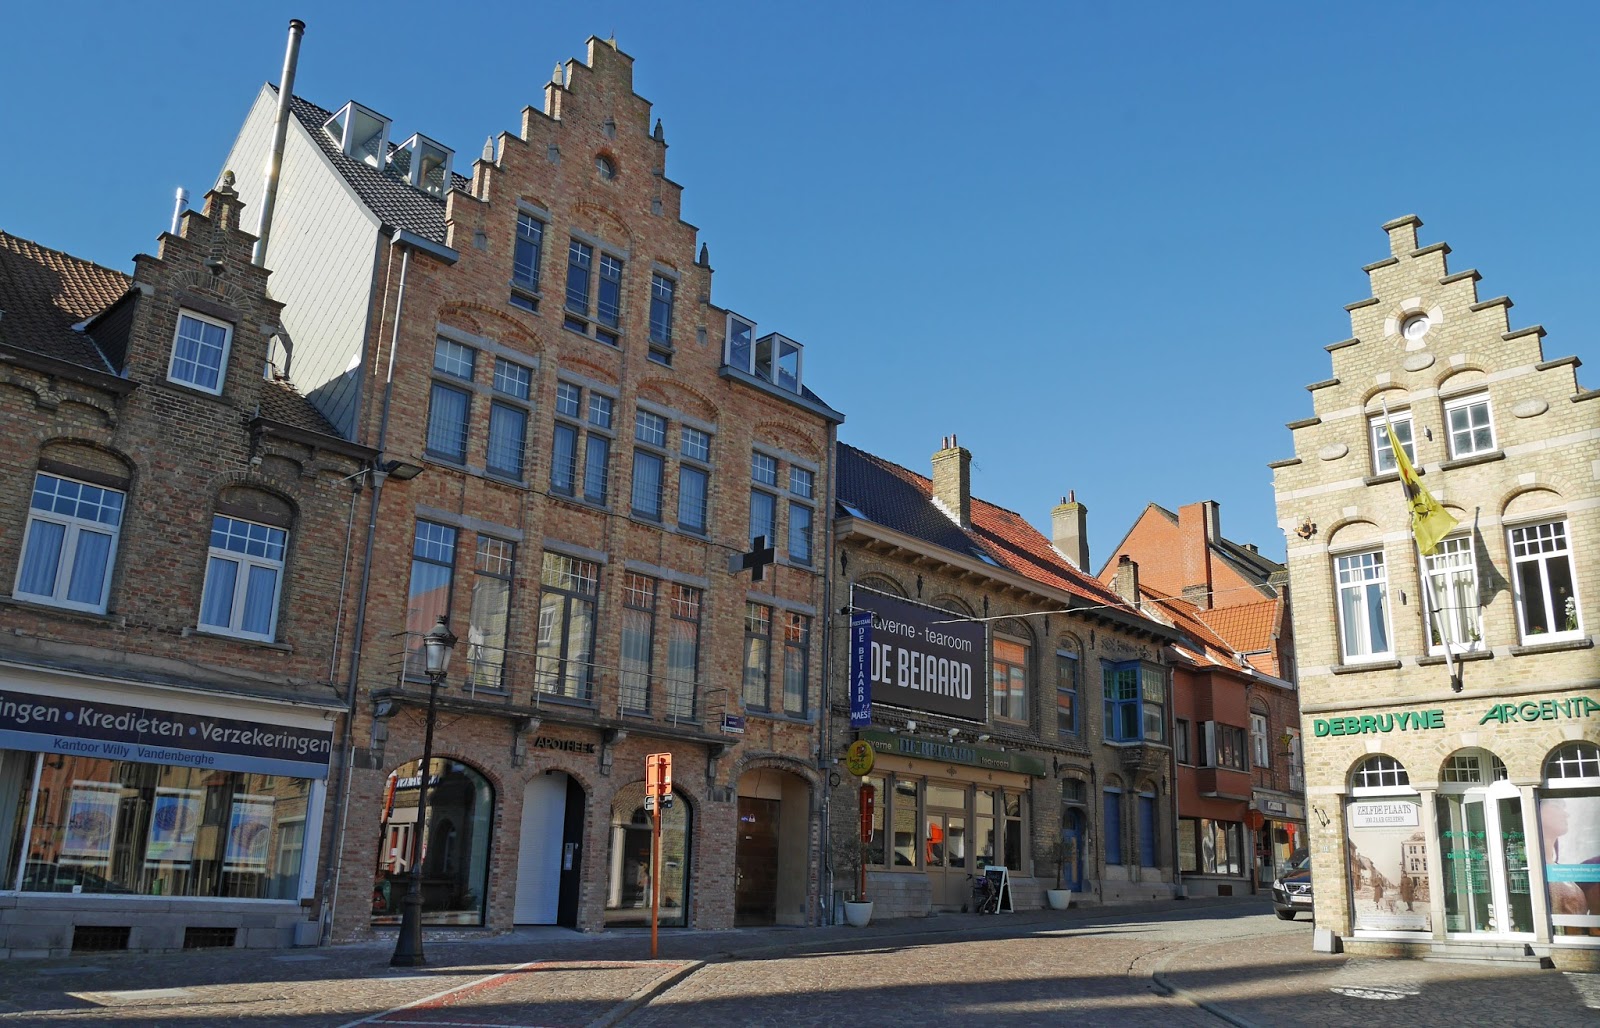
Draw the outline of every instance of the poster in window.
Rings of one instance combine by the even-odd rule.
[[[158,786],[153,804],[144,861],[146,867],[153,867],[165,863],[186,863],[192,860],[197,831],[202,819],[204,800],[204,791]]]
[[[1540,827],[1544,850],[1544,868],[1550,902],[1551,921],[1557,935],[1587,935],[1600,928],[1600,793],[1589,792],[1569,795],[1545,795],[1539,802]]]
[[[1426,836],[1422,827],[1420,801],[1413,797],[1385,797],[1380,800],[1353,801],[1347,809],[1347,862],[1353,913],[1353,927],[1358,930],[1432,932],[1430,908],[1426,891],[1428,878]]]
[[[273,797],[257,795],[240,795],[233,800],[224,865],[224,872],[265,872],[272,833]]]
[[[71,790],[60,864],[109,864],[116,825],[121,787],[110,783],[75,781]]]

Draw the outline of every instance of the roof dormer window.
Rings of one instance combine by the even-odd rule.
[[[383,169],[388,142],[389,119],[351,100],[322,126],[343,153],[376,169]]]
[[[390,163],[406,183],[433,196],[442,197],[450,185],[450,166],[453,159],[453,151],[417,132],[397,147],[389,159]]]
[[[727,316],[724,362],[730,366],[753,375],[756,327],[755,323],[730,312]]]
[[[775,332],[759,339],[756,344],[754,374],[786,391],[800,393],[802,345]]]

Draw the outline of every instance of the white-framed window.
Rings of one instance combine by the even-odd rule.
[[[1522,638],[1526,641],[1557,641],[1581,636],[1582,630],[1570,543],[1565,520],[1553,520],[1534,524],[1515,526],[1509,529],[1515,601]]]
[[[756,339],[756,323],[729,312],[726,323],[724,363],[788,392],[802,393],[803,345],[774,332]]]
[[[179,314],[168,374],[169,380],[213,394],[221,394],[231,340],[232,324],[182,309]]]
[[[1471,536],[1463,535],[1440,540],[1433,555],[1424,557],[1431,592],[1427,602],[1432,610],[1428,633],[1430,653],[1443,653],[1447,642],[1453,652],[1475,651],[1483,648],[1474,549]]]
[[[1252,759],[1252,767],[1265,768],[1270,767],[1270,747],[1268,735],[1268,718],[1266,714],[1251,712],[1250,717],[1250,728]]]
[[[1396,759],[1386,755],[1378,754],[1367,757],[1352,771],[1350,780],[1351,792],[1354,796],[1402,793],[1412,794],[1416,791],[1410,785],[1408,770]]]
[[[1374,474],[1379,475],[1396,471],[1398,467],[1389,438],[1384,417],[1380,414],[1371,417],[1369,422]],[[1416,466],[1416,456],[1412,428],[1412,415],[1408,412],[1390,413],[1389,423],[1412,465]]]
[[[217,514],[212,521],[207,567],[199,617],[200,628],[253,639],[270,641],[274,638],[287,537],[284,529]]]
[[[105,611],[125,500],[125,493],[38,471],[35,480],[14,593],[17,598],[100,613]]]
[[[1341,654],[1346,662],[1361,662],[1388,658],[1392,653],[1389,626],[1386,568],[1382,549],[1342,555],[1334,558],[1340,626]]]
[[[1202,724],[1204,752],[1202,762],[1203,766],[1242,771],[1248,770],[1246,745],[1246,734],[1243,728],[1208,720]]]
[[[1493,452],[1496,448],[1490,399],[1486,392],[1451,399],[1444,403],[1444,415],[1447,428],[1450,454],[1453,459]]]

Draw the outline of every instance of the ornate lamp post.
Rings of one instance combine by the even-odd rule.
[[[436,720],[438,688],[446,676],[457,637],[449,631],[447,616],[441,614],[436,624],[423,638],[426,673],[429,679],[429,700],[426,717],[423,753],[419,767],[418,806],[411,848],[408,891],[402,899],[402,916],[395,950],[391,960],[391,966],[413,967],[425,965],[421,925],[423,856],[433,739]]]

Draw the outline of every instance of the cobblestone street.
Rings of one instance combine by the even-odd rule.
[[[1418,1025],[1593,1025],[1600,1017],[1600,976],[1456,963],[1375,960],[1311,954],[1311,925],[1275,921],[1258,899],[1181,903],[1137,910],[1042,912],[983,918],[967,915],[878,923],[867,929],[773,929],[663,935],[661,960],[649,961],[645,935],[616,933],[590,937],[540,929],[487,940],[429,938],[429,968],[403,972],[388,968],[389,947],[377,944],[277,954],[201,951],[155,956],[85,954],[70,960],[8,962],[0,968],[0,1026],[112,1025],[145,1028],[200,1028],[222,1024],[259,1028],[354,1028],[357,1024],[477,1027],[828,1025],[859,1019],[913,1018],[922,1025],[1163,1025],[1367,1025],[1377,1021]]]

